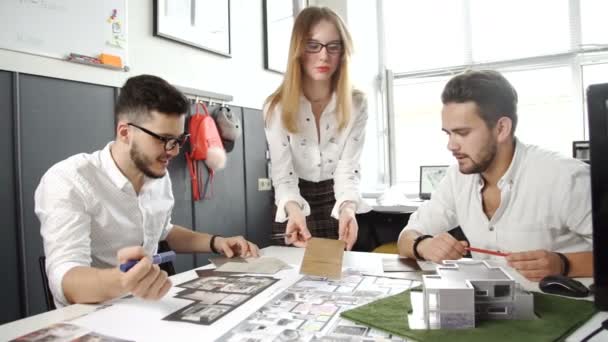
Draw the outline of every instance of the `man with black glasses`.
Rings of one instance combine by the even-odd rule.
[[[151,261],[151,257],[156,251],[159,241],[166,240],[173,251],[186,253],[199,252],[218,252],[230,257],[235,255],[258,256],[258,247],[242,237],[223,237],[200,233],[172,224],[171,215],[174,203],[170,178],[167,171],[169,161],[179,153],[188,136],[184,131],[185,115],[188,109],[188,102],[180,92],[165,81],[155,76],[142,75],[129,79],[122,88],[115,108],[116,122],[116,138],[103,149],[91,154],[78,154],[58,163],[49,169],[43,177],[35,193],[35,211],[40,220],[46,258],[46,268],[51,290],[58,306],[74,303],[96,303],[131,293],[138,297],[154,300],[162,298],[172,286],[167,274]],[[139,260],[130,270],[123,272],[117,266],[131,260]]]

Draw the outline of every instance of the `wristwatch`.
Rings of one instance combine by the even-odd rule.
[[[417,248],[419,243],[426,239],[433,238],[433,236],[429,235],[420,235],[414,240],[413,247],[413,253],[416,259],[419,260],[426,260],[418,253]]]
[[[570,263],[568,259],[564,254],[557,252],[555,253],[560,257],[562,264],[562,270],[561,275],[566,276],[568,276],[570,269]]]

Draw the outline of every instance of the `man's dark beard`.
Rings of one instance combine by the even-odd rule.
[[[140,171],[146,176],[150,178],[158,179],[164,177],[165,173],[160,175],[155,173],[151,170],[149,166],[152,162],[140,151],[137,144],[133,141],[133,145],[130,151],[130,157],[139,171]]]
[[[468,174],[481,173],[487,170],[488,168],[494,160],[496,156],[497,152],[497,143],[493,143],[486,147],[489,147],[482,152],[487,152],[481,155],[483,159],[477,162],[471,157],[469,157],[473,164],[473,168],[465,173],[463,174]]]

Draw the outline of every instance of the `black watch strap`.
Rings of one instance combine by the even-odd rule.
[[[568,259],[564,254],[557,252],[555,253],[560,257],[563,266],[561,275],[565,276],[569,276],[568,275],[570,271],[570,263]]]
[[[217,235],[213,235],[210,240],[210,249],[213,253],[218,254],[222,254],[216,250],[214,244],[216,238],[221,236]]]
[[[419,243],[426,239],[433,238],[433,236],[429,235],[420,235],[414,240],[413,247],[413,253],[416,259],[419,260],[425,260],[418,252],[417,248]]]

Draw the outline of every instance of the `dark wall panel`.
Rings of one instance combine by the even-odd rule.
[[[34,212],[34,192],[42,176],[50,166],[74,154],[85,152],[89,153],[103,148],[114,136],[114,119],[113,115],[114,95],[114,88],[110,87],[28,75],[20,75],[20,117],[21,125],[19,133],[22,137],[21,152],[22,163],[21,172],[22,182],[21,195],[23,199],[23,225],[26,250],[26,285],[29,315],[45,311],[42,283],[37,258],[43,254],[42,239],[40,235],[40,224]]]
[[[8,72],[0,71],[0,123],[0,166],[0,210],[2,214],[4,228],[0,230],[0,235],[3,246],[0,250],[0,267],[6,275],[0,286],[0,292],[3,293],[2,310],[0,310],[0,324],[20,318],[21,314],[20,306],[19,273],[19,266],[17,232],[17,225],[15,195],[15,187],[13,129],[14,125],[13,116],[14,111],[13,102],[13,74]]]
[[[264,123],[262,111],[248,108],[243,108],[243,138],[244,144],[246,200],[247,205],[246,217],[247,237],[261,248],[268,246],[270,243],[270,239],[272,220],[272,211],[273,197],[271,191],[258,191],[258,179],[263,178],[268,178],[267,162],[266,158],[267,144],[264,132]]]
[[[173,193],[175,202],[172,214],[172,223],[183,227],[192,229],[193,224],[192,215],[192,199],[190,180],[189,174],[187,168],[185,156],[185,151],[181,150],[179,155],[170,162],[169,168],[172,184]],[[190,270],[194,267],[194,256],[191,254],[178,254],[174,263],[175,270],[178,273]]]
[[[243,139],[238,139],[235,144],[233,150],[227,154],[227,161],[225,169],[216,171],[211,188],[213,190],[208,194],[211,198],[195,202],[195,213],[196,231],[225,236],[246,235],[245,224],[245,199],[243,145]],[[208,254],[198,254],[196,265],[200,266],[208,264]],[[242,123],[242,111],[240,107],[230,107],[232,113],[238,117]],[[204,182],[204,178],[198,181]],[[205,173],[205,180],[207,176]]]

